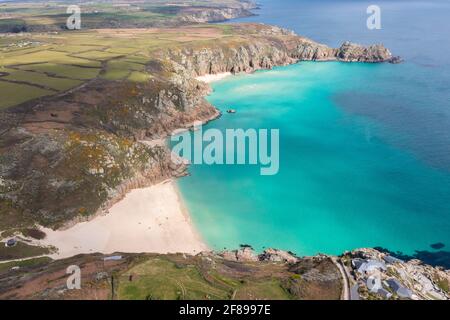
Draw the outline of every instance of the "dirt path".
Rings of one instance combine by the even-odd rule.
[[[35,256],[23,258],[7,260],[4,260],[0,261],[0,265],[3,264],[15,262],[19,262],[28,260],[33,259],[41,258],[45,257],[49,257],[51,255],[38,255],[40,256]]]
[[[347,275],[340,261],[338,261],[336,257],[333,257],[331,258],[333,262],[339,270],[343,279],[343,290],[341,296],[341,300],[350,300],[349,282],[348,279]]]

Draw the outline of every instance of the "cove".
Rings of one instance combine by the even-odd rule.
[[[374,107],[388,119],[395,111],[383,108],[377,95],[384,86],[391,85],[385,79],[404,70],[394,68],[409,68],[408,65],[373,64],[326,62],[302,62],[295,65],[226,78],[213,84],[214,91],[207,99],[223,112],[230,108],[237,109],[237,114],[223,116],[205,126],[223,131],[230,128],[279,129],[280,147],[280,161],[279,174],[272,176],[261,176],[254,166],[241,166],[191,165],[190,170],[191,176],[179,180],[179,187],[194,222],[207,243],[212,249],[236,248],[241,244],[250,244],[258,251],[268,247],[290,250],[299,255],[312,255],[317,253],[338,254],[355,248],[380,246],[410,254],[417,250],[430,250],[430,244],[437,243],[450,244],[450,172],[435,165],[404,144],[404,132],[386,124],[391,122],[373,120],[350,109],[361,105]]]

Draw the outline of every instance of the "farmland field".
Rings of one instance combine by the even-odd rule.
[[[165,258],[150,259],[131,268],[120,275],[117,295],[119,299],[136,300],[153,299],[160,300],[174,300],[179,299],[186,300],[202,300],[211,299],[215,300],[234,299],[247,299],[251,297],[258,299],[292,299],[293,297],[282,285],[280,279],[271,278],[270,271],[279,271],[279,266],[265,265],[266,270],[258,269],[253,270],[261,275],[252,281],[240,281],[231,274],[223,274],[218,269],[207,271],[203,268],[199,268],[194,264],[188,264],[182,261],[177,263]],[[255,268],[250,263],[247,268]]]
[[[52,94],[52,92],[47,90],[27,85],[6,82],[0,81],[0,91],[2,97],[0,101],[0,109],[6,108],[40,97]]]
[[[0,3],[0,93],[2,97],[0,108],[8,108],[37,98],[61,93],[77,87],[90,80],[144,82],[153,77],[146,69],[146,64],[152,59],[155,51],[179,44],[207,41],[231,35],[229,26],[196,24],[197,13],[220,8],[243,9],[243,4],[238,0],[194,0],[180,1],[157,0],[136,2],[124,0],[120,3],[81,0],[77,4],[81,7],[82,19],[81,30],[67,30],[66,23],[68,18],[67,7],[74,3],[64,0],[58,0],[53,2],[35,1],[36,2],[18,1]]]
[[[143,82],[148,81],[152,76],[146,69],[146,65],[151,59],[155,51],[186,42],[200,43],[227,36],[221,25],[197,27],[153,29],[109,29],[82,31],[67,31],[55,33],[35,33],[18,35],[12,34],[0,36],[0,91],[3,97],[0,107],[5,108],[20,104],[41,97],[60,93],[79,86],[85,82],[97,78],[107,81],[120,81]]]
[[[48,76],[45,74],[37,72],[19,70],[9,69],[4,69],[10,74],[1,78],[4,79],[14,81],[27,82],[34,85],[38,86],[42,85],[49,88],[54,90],[61,91],[69,89],[74,87],[82,83],[81,81],[63,78],[59,78]]]
[[[132,71],[128,77],[127,79],[130,81],[135,82],[144,82],[148,80],[152,77],[150,74],[142,72],[136,71]]]
[[[91,79],[96,77],[100,70],[100,68],[91,67],[87,67],[68,65],[60,65],[52,63],[40,63],[36,64],[22,65],[17,67],[22,70],[33,71],[58,77],[59,78],[63,77],[68,78],[79,79],[86,80]]]

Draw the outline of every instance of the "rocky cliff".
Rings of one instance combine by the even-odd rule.
[[[186,10],[180,17],[181,22],[193,23],[221,22],[224,21],[239,18],[246,17],[254,15],[250,10],[243,8],[212,8],[205,10],[197,10],[199,9]]]
[[[189,8],[181,10],[180,15],[180,19],[182,22],[195,23],[220,22],[233,19],[251,16],[254,15],[251,10],[256,9],[258,6],[254,1],[250,0],[241,0],[236,2],[232,2],[225,6],[224,5],[216,7],[200,7],[196,6]]]
[[[345,41],[340,48],[332,48],[303,37],[299,37],[292,32],[281,28],[262,25],[240,25],[235,28],[242,32],[247,28],[245,36],[230,43],[229,40],[219,41],[206,47],[188,47],[171,49],[161,53],[161,58],[168,57],[179,75],[194,77],[200,75],[227,72],[235,73],[244,72],[250,72],[260,69],[269,69],[275,66],[291,64],[300,61],[331,61],[354,62],[369,62],[373,63],[386,62],[394,62],[394,58],[389,50],[380,44],[367,47]]]

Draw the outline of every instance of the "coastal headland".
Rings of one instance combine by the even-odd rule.
[[[305,60],[359,62],[390,62],[392,54],[380,44],[368,47],[345,43],[339,48],[330,48],[281,28],[258,24],[238,24],[234,25],[200,26],[171,29],[118,30],[108,29],[88,31],[81,34],[68,33],[64,38],[29,34],[43,43],[37,52],[26,56],[42,68],[51,68],[40,57],[44,54],[56,54],[65,66],[65,59],[76,59],[78,64],[85,63],[84,70],[98,69],[98,76],[67,91],[4,107],[0,120],[3,153],[1,159],[2,176],[1,229],[5,231],[38,225],[54,229],[64,229],[102,214],[132,189],[149,186],[171,178],[186,175],[186,166],[170,162],[170,151],[164,145],[141,142],[163,139],[175,130],[189,127],[196,121],[208,121],[221,114],[204,99],[211,88],[195,77],[224,73],[250,72]],[[114,53],[114,49],[105,44],[104,52],[97,49],[83,53],[67,53],[67,56],[55,51],[55,45],[61,48],[80,37],[94,39],[99,47],[105,41],[123,45],[131,35],[139,45],[131,54]],[[3,60],[5,66],[11,68],[11,72],[39,72],[23,70],[35,68],[35,64],[18,65],[17,53]],[[133,69],[127,73],[141,73],[139,81],[118,78],[114,80],[116,63]],[[160,46],[161,37],[166,37],[165,43]],[[134,66],[142,69],[134,72]]]
[[[187,174],[187,164],[171,162],[171,153],[164,141],[173,131],[189,129],[195,121],[208,122],[221,115],[205,98],[211,89],[208,83],[229,75],[292,64],[301,61],[330,61],[374,63],[399,62],[384,45],[363,46],[345,41],[339,48],[332,48],[279,27],[260,24],[207,25],[202,23],[249,15],[256,4],[250,1],[230,1],[230,7],[214,6],[200,9],[186,6],[163,12],[170,18],[160,21],[160,8],[151,7],[156,17],[150,25],[119,18],[119,27],[108,24],[93,11],[89,29],[73,32],[59,29],[59,22],[42,25],[35,24],[24,15],[25,27],[4,24],[1,40],[2,51],[0,89],[10,93],[0,104],[0,239],[2,243],[0,254],[0,298],[119,298],[140,299],[213,298],[348,299],[354,285],[359,284],[361,297],[370,298],[382,296],[385,292],[370,292],[363,286],[368,274],[354,275],[359,266],[374,260],[393,265],[413,298],[448,298],[448,271],[409,262],[382,260],[388,255],[370,248],[348,252],[338,259],[322,255],[302,259],[291,253],[269,249],[257,257],[246,245],[239,250],[220,253],[210,252],[191,223],[173,181]],[[88,286],[77,293],[66,291],[61,277],[69,264],[83,265]],[[146,280],[168,270],[170,274],[162,280],[177,288],[168,294],[158,292],[162,284]],[[122,284],[117,292],[110,285],[114,275]],[[187,272],[189,287],[178,285]],[[388,268],[378,267],[388,280]],[[146,296],[149,287],[157,296]],[[389,292],[394,297],[399,297],[398,292]],[[138,283],[132,280],[137,275]]]
[[[219,75],[253,71],[308,60],[355,62],[390,62],[393,55],[381,45],[366,47],[345,42],[340,48],[330,48],[281,28],[258,24],[237,24],[233,25],[204,25],[170,29],[106,29],[89,31],[82,34],[68,33],[64,40],[50,36],[34,36],[45,45],[36,54],[55,54],[53,42],[60,48],[72,42],[73,37],[94,38],[98,46],[105,40],[125,46],[124,40],[132,36],[139,45],[129,54],[116,54],[113,47],[105,45],[105,58],[96,57],[86,58],[85,64],[102,63],[99,69],[99,76],[65,92],[32,100],[3,109],[0,120],[3,155],[0,160],[2,164],[2,200],[0,229],[7,235],[20,235],[24,228],[77,229],[76,223],[88,221],[107,213],[109,209],[133,189],[146,187],[187,174],[185,163],[172,163],[170,150],[159,142],[176,130],[190,127],[196,121],[210,121],[221,114],[203,98],[211,91],[209,85],[194,78],[213,79]],[[139,81],[109,78],[107,73],[118,72],[107,68],[119,62],[132,69],[139,65],[142,76]],[[3,61],[14,72],[32,68],[34,64],[18,65],[15,54]],[[95,50],[84,53],[68,53],[67,59],[76,59],[102,51]],[[162,36],[169,40],[163,45],[158,44]],[[85,69],[91,70],[96,67],[86,65]],[[50,242],[53,246],[60,247],[56,242]]]

